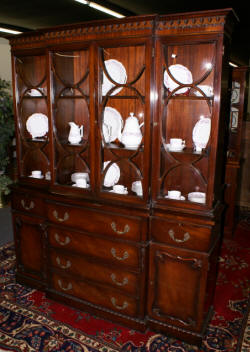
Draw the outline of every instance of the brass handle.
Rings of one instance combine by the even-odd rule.
[[[190,235],[187,231],[184,235],[183,239],[179,239],[175,238],[175,234],[173,229],[170,229],[168,232],[171,239],[178,243],[182,243],[187,241],[190,239]]]
[[[122,235],[129,232],[130,228],[128,224],[126,224],[123,231],[121,231],[117,230],[116,223],[114,222],[111,223],[111,229],[112,227],[113,231],[119,235]]]
[[[65,265],[61,263],[61,261],[59,257],[56,257],[56,261],[60,268],[65,269],[67,269],[71,267],[71,262],[68,260],[67,260]]]
[[[126,286],[124,285],[128,284],[128,278],[125,277],[122,282],[118,282],[116,279],[116,275],[113,273],[112,272],[111,277],[112,281],[118,286]]]
[[[70,283],[68,283],[67,287],[64,287],[62,284],[61,280],[59,278],[58,280],[58,284],[61,289],[65,291],[71,290],[72,288],[72,284]]]
[[[117,305],[116,303],[116,299],[113,297],[111,297],[111,301],[113,305],[116,309],[123,310],[127,308],[128,306],[128,302],[126,301],[125,300],[122,306]]]
[[[67,235],[65,238],[64,242],[61,241],[59,236],[58,233],[57,234],[56,232],[54,236],[56,241],[62,246],[64,246],[68,244],[69,242],[70,244],[70,239]]]
[[[121,261],[126,259],[130,256],[129,255],[127,251],[124,252],[123,257],[118,257],[116,254],[116,250],[115,248],[111,248],[111,254],[112,254],[115,259],[116,257],[116,259]]]
[[[25,210],[29,210],[33,209],[35,205],[33,201],[30,201],[30,204],[28,205],[25,204],[25,200],[23,198],[21,201],[21,204]]]
[[[61,219],[58,215],[58,213],[55,209],[53,212],[53,215],[56,219],[57,220],[60,222],[63,222],[69,219],[69,215],[66,211],[64,214],[64,217],[62,218]]]

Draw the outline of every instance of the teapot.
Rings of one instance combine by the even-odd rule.
[[[69,122],[70,128],[70,130],[68,138],[69,143],[74,144],[79,144],[83,136],[83,125],[79,127],[78,125],[73,122]]]
[[[130,115],[126,120],[124,128],[122,134],[121,138],[121,142],[126,146],[124,147],[132,148],[136,148],[140,145],[142,138],[142,133],[140,129],[141,127],[144,123],[140,124],[140,126],[136,116],[134,116],[134,113],[130,113]]]

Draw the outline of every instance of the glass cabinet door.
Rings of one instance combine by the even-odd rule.
[[[123,43],[118,46],[111,47],[107,46],[99,48],[99,76],[100,80],[99,93],[99,102],[98,119],[100,146],[101,144],[101,156],[99,178],[101,196],[106,197],[121,197],[122,201],[127,200],[132,198],[134,202],[146,199],[148,195],[148,179],[147,172],[149,165],[149,137],[150,119],[149,104],[150,88],[149,84],[150,80],[150,61],[146,65],[147,50],[149,50],[145,43],[139,43],[129,44]]]
[[[49,127],[48,114],[47,91],[46,56],[42,54],[41,55],[21,56],[16,56],[14,60],[16,76],[16,110],[18,123],[17,144],[20,177],[26,178],[32,182],[39,183],[46,182],[49,177],[50,164],[49,149]]]
[[[79,190],[85,192],[91,190],[90,177],[91,172],[90,159],[90,143],[89,139],[90,133],[90,88],[89,49],[82,49],[80,50],[56,51],[51,54],[52,88],[52,116],[54,136],[54,185],[61,187],[68,187],[72,191],[79,192]]]
[[[156,69],[157,75],[158,107],[157,113],[158,121],[158,126],[156,134],[158,150],[154,158],[155,162],[153,167],[154,181],[154,198],[161,202],[175,201],[180,207],[185,203],[193,206],[197,204],[205,204],[211,201],[211,186],[214,178],[209,178],[209,174],[213,175],[211,167],[211,154],[214,150],[212,138],[216,137],[217,123],[213,116],[215,77],[216,43],[200,41],[189,44],[179,42],[175,43],[157,42],[157,53],[160,59],[159,65]]]

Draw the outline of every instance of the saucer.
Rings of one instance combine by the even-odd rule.
[[[175,200],[183,200],[187,199],[183,196],[182,196],[179,198],[171,198],[167,195],[166,194],[165,198]]]
[[[111,193],[122,195],[127,195],[128,193],[128,191],[124,191],[123,193],[116,192],[112,190],[108,191]]]
[[[170,151],[176,152],[177,151],[182,151],[185,147],[185,145],[183,145],[179,148],[174,148],[169,145],[171,144],[166,144],[166,148]]]
[[[37,179],[42,179],[45,177],[43,175],[39,176],[35,176],[31,175],[29,177]]]
[[[80,186],[75,183],[71,186],[81,188],[87,189],[85,188],[89,188],[89,184],[86,185],[86,187]]]

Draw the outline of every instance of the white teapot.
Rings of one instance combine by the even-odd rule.
[[[142,138],[142,133],[140,129],[140,127],[144,124],[143,122],[140,126],[136,116],[134,116],[134,113],[130,113],[130,115],[126,120],[124,128],[122,134],[121,138],[121,142],[126,146],[124,147],[132,148],[136,148],[140,145]]]
[[[79,127],[78,125],[73,122],[69,122],[70,128],[70,130],[68,138],[69,143],[74,144],[79,144],[83,136],[83,125]]]

